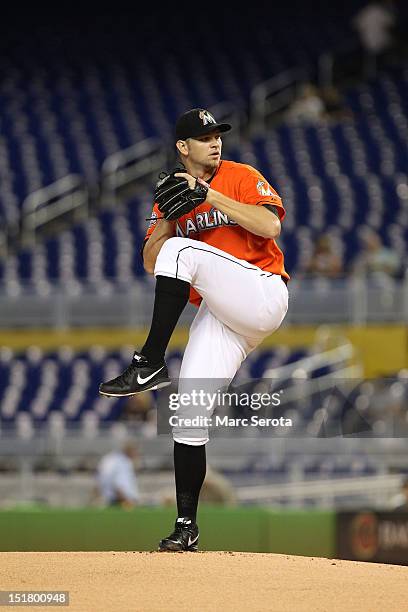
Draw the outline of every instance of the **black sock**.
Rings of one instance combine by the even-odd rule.
[[[199,495],[206,473],[206,454],[205,445],[195,446],[174,442],[174,462],[178,516],[191,518],[195,523],[198,504]]]
[[[190,290],[190,285],[188,282],[174,278],[162,276],[157,276],[156,281],[155,298],[152,321],[150,331],[147,339],[141,351],[151,364],[155,364],[163,361],[166,349],[177,322],[188,301]]]

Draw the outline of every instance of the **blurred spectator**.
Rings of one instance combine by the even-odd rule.
[[[226,505],[235,505],[237,502],[236,495],[233,487],[227,478],[210,466],[207,466],[206,476],[200,494],[200,501],[204,503]]]
[[[337,87],[332,85],[322,88],[321,93],[322,100],[324,104],[324,118],[328,120],[340,120],[352,118],[353,114],[350,108],[346,106],[342,95]]]
[[[125,443],[120,451],[112,451],[102,457],[97,467],[97,494],[102,503],[112,506],[120,506],[124,508],[130,508],[138,504],[140,497],[135,469],[135,461],[140,457],[138,449],[134,442],[130,441]]]
[[[136,425],[141,435],[147,438],[155,437],[157,434],[157,411],[153,392],[146,392],[137,394],[126,399],[121,414],[121,420],[125,421],[133,426]]]
[[[401,487],[401,491],[394,496],[391,500],[390,505],[391,509],[398,511],[404,511],[408,512],[408,477],[404,479]]]
[[[343,275],[343,266],[341,257],[334,250],[330,236],[326,234],[322,234],[317,240],[314,251],[308,264],[304,270],[304,272],[308,275],[327,278],[337,278]]]
[[[401,261],[399,255],[394,250],[383,245],[381,238],[374,230],[368,228],[361,234],[362,246],[362,250],[356,258],[352,267],[353,274],[359,276],[363,276],[380,281],[398,277],[401,271]]]
[[[395,42],[394,35],[394,29],[396,25],[395,9],[393,0],[378,0],[369,3],[358,12],[352,19],[352,26],[357,31],[363,51],[363,70],[365,78],[375,78],[377,71],[379,62],[386,52],[390,50]]]
[[[123,407],[122,416],[123,419],[132,423],[143,422],[149,421],[149,413],[155,410],[153,392],[145,392],[147,393],[138,394],[128,397],[125,402]]]
[[[304,83],[302,86],[300,95],[290,106],[286,113],[286,119],[291,123],[318,123],[322,118],[324,113],[325,107],[318,90],[312,83]]]

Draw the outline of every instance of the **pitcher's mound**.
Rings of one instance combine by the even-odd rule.
[[[400,612],[408,609],[407,599],[408,567],[272,554],[228,552],[175,553],[123,552],[13,552],[0,554],[1,578],[1,590],[31,591],[36,590],[61,590],[70,592],[69,611],[97,612],[174,611],[226,611],[320,612],[360,612],[365,609],[374,612]]]

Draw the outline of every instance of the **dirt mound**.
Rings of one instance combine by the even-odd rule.
[[[98,612],[173,611],[234,611],[247,610],[283,612],[356,611],[387,612],[408,610],[406,587],[408,580],[408,567],[272,554],[228,552],[171,553],[126,552],[14,552],[0,553],[1,579],[1,590],[62,590],[70,592],[70,604],[69,611]]]

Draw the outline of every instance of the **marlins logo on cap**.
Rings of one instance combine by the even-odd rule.
[[[203,121],[203,125],[212,124],[216,124],[216,120],[210,112],[206,110],[201,110],[199,113],[199,118]]]

